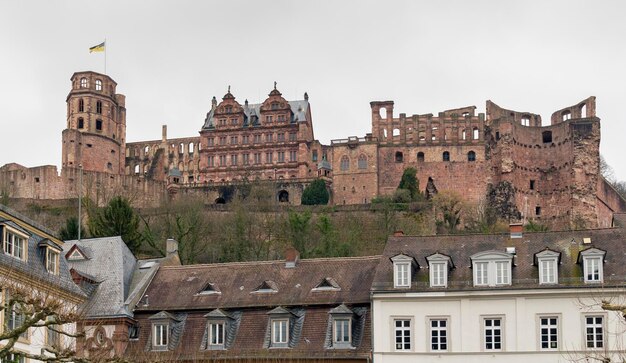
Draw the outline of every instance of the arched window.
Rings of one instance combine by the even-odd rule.
[[[467,155],[468,160],[469,162],[473,162],[476,161],[476,155],[474,151],[469,151]]]
[[[102,89],[102,81],[98,79],[95,82],[95,87],[96,91],[101,91]]]
[[[466,131],[464,128],[462,131],[462,140],[466,140],[467,138]]]
[[[580,107],[580,117],[582,118],[586,118],[587,116],[587,111],[586,104],[582,104]]]
[[[479,131],[477,127],[474,127],[472,131],[472,136],[474,140],[475,140],[479,139]]]
[[[143,171],[144,175],[147,174],[148,174],[149,168],[149,166],[148,165],[144,165]]]
[[[78,112],[84,112],[84,101],[83,99],[79,99],[78,104]]]
[[[425,158],[424,153],[422,152],[418,152],[417,155],[417,161],[420,162],[424,162]]]
[[[442,157],[443,157],[443,161],[450,161],[450,155],[448,151],[444,151]]]
[[[530,126],[530,115],[522,115],[521,120],[521,124],[524,126]]]
[[[398,150],[395,154],[395,161],[398,162],[403,162],[403,153],[399,151]]]
[[[101,114],[102,114],[102,103],[101,101],[97,101],[96,104],[96,113]]]
[[[150,148],[147,144],[144,148],[144,155],[148,156],[150,152]]]
[[[349,166],[350,162],[348,156],[344,155],[341,159],[340,164],[340,170],[345,171],[349,170]]]
[[[80,79],[80,87],[83,88],[87,88],[88,86],[88,82],[87,78],[84,77]]]
[[[561,115],[562,115],[562,121],[570,120],[571,118],[571,112],[567,110],[565,111],[563,111]]]
[[[194,151],[194,143],[192,142],[188,144],[188,151],[189,153],[193,153]]]
[[[135,165],[134,169],[134,173],[137,174],[139,174],[140,170],[140,166],[138,165],[139,164]]]
[[[108,162],[107,165],[107,169],[111,170],[112,168],[112,163]]]
[[[182,153],[180,154],[184,153],[184,145],[185,144],[181,143],[179,145],[179,153]]]
[[[359,156],[358,161],[358,169],[367,169],[367,157],[363,154]]]

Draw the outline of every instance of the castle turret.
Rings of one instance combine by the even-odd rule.
[[[116,94],[116,82],[106,75],[87,71],[74,73],[71,78],[72,88],[66,99],[67,107],[67,125],[62,134],[62,167],[75,168],[82,164],[84,170],[89,171],[106,172],[116,174],[122,174],[124,170],[126,120],[125,95]]]

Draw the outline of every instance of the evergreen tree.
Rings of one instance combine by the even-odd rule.
[[[302,205],[326,205],[329,200],[329,195],[325,182],[321,179],[316,179],[308,186],[304,190],[302,196]]]
[[[139,232],[139,217],[132,208],[128,200],[122,197],[118,196],[111,199],[107,206],[96,211],[94,216],[90,218],[89,225],[90,234],[94,237],[98,237],[121,236],[124,241],[132,252],[136,253],[142,242],[142,238]]]
[[[60,239],[65,241],[78,239],[78,219],[75,217],[71,217],[66,220],[66,225],[59,230],[59,235]],[[84,228],[81,225],[81,237],[85,237],[86,235]]]
[[[416,176],[417,172],[415,168],[410,167],[405,169],[402,175],[401,180],[397,189],[401,189],[408,190],[410,194],[411,200],[415,200],[419,198],[420,194],[419,189],[419,182]]]

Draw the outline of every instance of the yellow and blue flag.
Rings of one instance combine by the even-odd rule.
[[[104,52],[105,50],[105,42],[103,42],[99,44],[89,48],[89,52],[91,53],[94,52]]]

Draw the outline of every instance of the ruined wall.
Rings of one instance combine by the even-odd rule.
[[[340,205],[363,204],[371,203],[371,200],[378,195],[378,146],[375,140],[365,138],[359,139],[355,137],[341,140],[334,140],[331,142],[332,154],[332,164],[333,175],[332,182],[333,197],[334,204]]]
[[[598,227],[608,227],[612,226],[613,213],[626,213],[626,202],[604,178],[598,178],[597,192],[598,204],[597,202],[598,222]]]
[[[174,199],[182,197],[192,197],[208,205],[229,203],[234,200],[248,195],[253,184],[238,182],[234,182],[223,182],[204,183],[192,185],[169,185],[170,192],[170,198]],[[311,180],[276,180],[274,181],[266,181],[259,185],[264,188],[268,192],[273,194],[272,198],[277,205],[301,205],[302,193],[305,187],[309,185]]]

